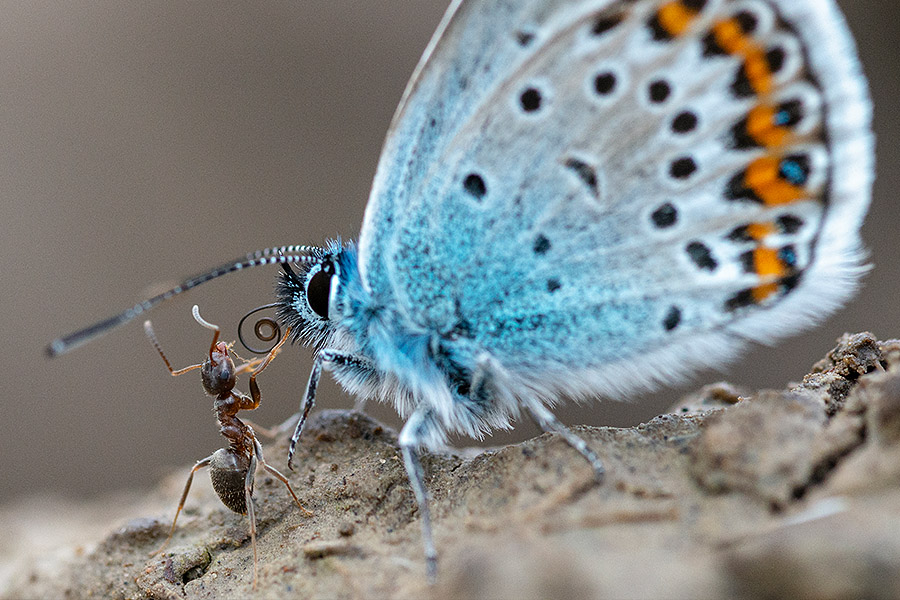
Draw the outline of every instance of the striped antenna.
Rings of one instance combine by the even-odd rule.
[[[187,279],[172,289],[140,302],[119,314],[57,339],[50,343],[46,349],[47,356],[56,357],[66,353],[134,319],[162,302],[211,280],[232,272],[263,265],[311,262],[321,250],[315,246],[297,245],[290,245],[260,250]]]

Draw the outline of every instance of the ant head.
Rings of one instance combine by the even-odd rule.
[[[218,396],[229,393],[236,384],[236,367],[229,353],[228,345],[224,342],[217,342],[210,350],[209,358],[203,364],[201,368],[201,378],[204,389],[209,395]]]
[[[246,477],[251,465],[251,458],[230,448],[223,448],[218,450],[213,454],[209,467],[210,476],[213,487],[223,504],[231,510],[240,514],[247,514],[247,496],[245,492],[245,485]],[[251,481],[250,495],[253,491],[253,481]]]

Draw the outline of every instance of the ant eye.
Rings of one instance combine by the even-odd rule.
[[[308,282],[306,290],[307,302],[312,310],[324,319],[328,319],[328,309],[331,281],[332,277],[331,268],[327,268],[324,264],[322,269],[313,275]]]

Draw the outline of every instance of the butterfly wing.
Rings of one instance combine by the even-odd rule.
[[[850,36],[836,6],[824,0],[670,0],[537,2],[477,0],[454,5],[413,79],[390,130],[361,233],[360,262],[364,281],[374,296],[396,306],[410,327],[466,338],[474,353],[489,352],[520,384],[537,393],[621,393],[686,374],[701,365],[722,364],[750,340],[768,342],[805,327],[827,315],[852,293],[863,270],[858,230],[868,205],[873,167],[869,100]]]
[[[360,265],[364,278],[375,286],[387,285],[385,253],[392,242],[392,234],[412,203],[451,139],[464,127],[498,83],[510,75],[510,70],[526,59],[522,52],[521,36],[529,36],[529,31],[515,31],[510,38],[509,22],[539,22],[546,14],[572,3],[571,0],[549,0],[541,3],[508,1],[470,1],[454,0],[446,12],[410,81],[392,120],[382,152],[366,211],[360,239]],[[598,5],[609,5],[612,0],[602,0]]]

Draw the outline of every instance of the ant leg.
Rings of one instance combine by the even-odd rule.
[[[368,360],[355,355],[328,349],[323,349],[317,353],[309,378],[303,401],[301,405],[301,415],[291,438],[288,459],[288,467],[293,470],[292,461],[296,446],[309,413],[314,405],[317,388],[324,366],[335,366],[350,367],[360,372],[362,377],[373,374],[375,369]]]
[[[255,510],[252,499],[252,494],[254,483],[256,469],[258,465],[256,455],[251,455],[251,461],[245,479],[244,487],[246,511],[250,521],[250,527],[251,543],[253,551],[253,567],[254,571],[253,588],[256,591],[258,578],[258,556],[256,538],[256,527]]]
[[[532,399],[524,401],[528,413],[537,425],[545,432],[559,434],[570,446],[581,454],[590,464],[594,471],[595,478],[598,483],[603,481],[605,470],[601,460],[594,451],[590,449],[585,441],[574,433],[559,421],[547,407],[537,400]]]
[[[288,327],[281,339],[269,352],[261,364],[257,367],[252,376],[255,378],[255,376],[262,372],[275,357],[287,340],[292,328]]]
[[[161,547],[149,555],[154,556],[162,552],[166,547],[173,536],[175,529],[178,517],[183,508],[190,489],[195,472],[204,467],[208,466],[213,458],[213,456],[210,456],[197,462],[192,469],[186,483],[168,535]]]
[[[422,523],[422,535],[426,565],[426,578],[431,585],[435,582],[437,570],[437,553],[433,539],[429,506],[429,495],[425,486],[424,477],[424,471],[417,451],[430,436],[429,431],[433,424],[428,410],[420,407],[413,414],[401,430],[399,437],[399,442],[409,480],[417,501]]]
[[[286,486],[296,505],[310,517],[314,515],[314,513],[306,508],[301,504],[287,478],[276,469],[268,464],[263,457],[262,448],[258,441],[254,438],[254,447],[256,456],[259,462],[265,469],[267,471]]]
[[[241,401],[239,405],[241,410],[253,410],[257,408],[261,401],[261,395],[259,387],[256,381],[256,377],[264,370],[275,357],[283,345],[286,341],[291,330],[289,327],[280,341],[270,351],[262,362],[256,367],[251,376],[249,383],[251,398],[246,398],[246,396],[239,395]]]
[[[245,361],[240,365],[236,367],[235,372],[235,376],[241,375],[241,374],[249,371],[253,371],[263,360],[262,358],[255,358],[250,360],[246,360],[239,357],[238,358]],[[237,357],[236,353],[231,352],[236,355]]]
[[[146,320],[144,323],[144,330],[151,343],[162,358],[167,368],[172,376],[177,376],[193,370],[201,368],[203,364],[196,364],[181,369],[175,370],[171,365],[160,345],[151,324],[150,320]]]
[[[255,434],[260,434],[269,439],[274,439],[279,435],[287,430],[287,429],[282,426],[277,425],[269,428],[261,426],[246,418],[241,418],[242,422],[252,428]]]

